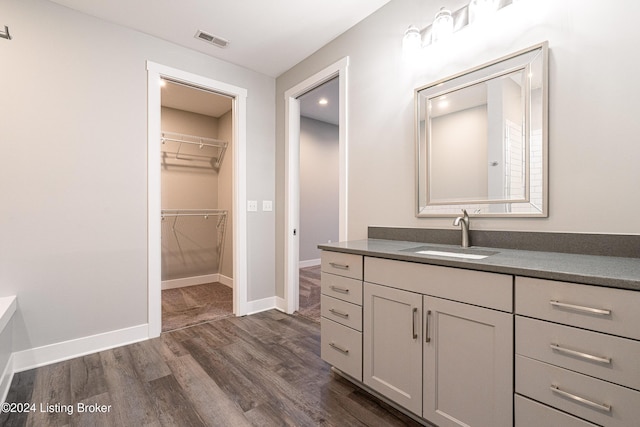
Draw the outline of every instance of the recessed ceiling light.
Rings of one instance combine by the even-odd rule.
[[[321,98],[318,102],[318,104],[322,105],[326,105],[328,104],[328,100],[325,98]]]

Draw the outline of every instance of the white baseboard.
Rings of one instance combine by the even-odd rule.
[[[286,313],[287,311],[287,307],[286,300],[283,298],[279,297],[275,297],[276,299],[276,307],[274,307],[278,310]]]
[[[197,285],[217,282],[221,282],[221,277],[223,277],[228,280],[232,280],[225,276],[222,276],[217,273],[215,274],[204,275],[168,280],[162,281],[161,288],[163,290]],[[222,283],[228,286],[230,286],[226,283]]]
[[[299,268],[304,268],[316,266],[321,265],[321,260],[319,257],[318,259],[314,259],[302,261],[299,261]]]
[[[149,338],[149,324],[143,324],[136,326],[122,329],[53,344],[17,352],[13,353],[12,369],[14,373],[39,367],[85,355],[145,340]]]
[[[218,282],[222,284],[231,288],[233,288],[233,278],[220,274],[219,275]]]
[[[13,354],[11,354],[0,378],[0,403],[4,403],[6,400],[12,381],[14,372],[13,367]]]
[[[247,315],[249,315],[276,308],[277,303],[276,301],[277,297],[273,296],[275,297],[270,297],[259,300],[249,301],[247,303]]]

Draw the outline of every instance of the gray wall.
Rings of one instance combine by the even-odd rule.
[[[640,107],[632,93],[640,60],[633,54],[640,36],[637,18],[640,14],[640,3],[630,0],[617,1],[613,14],[610,3],[548,0],[519,2],[500,11],[493,22],[469,27],[458,33],[446,44],[426,48],[422,59],[412,65],[402,60],[401,38],[408,25],[426,26],[441,6],[459,7],[462,3],[446,0],[438,3],[421,0],[394,0],[293,68],[277,78],[277,169],[278,209],[284,208],[284,92],[295,85],[343,57],[349,56],[348,94],[349,184],[348,239],[365,238],[368,225],[438,228],[452,228],[451,219],[415,218],[414,127],[413,89],[546,40],[550,48],[549,217],[545,219],[510,219],[498,218],[472,219],[472,229],[560,232],[640,233],[640,226],[628,216],[640,210],[636,186],[640,179],[640,145],[637,141],[640,130]],[[283,295],[283,220],[278,218],[278,295]]]
[[[0,296],[17,295],[20,309],[14,318],[14,352],[147,323],[147,60],[190,72],[247,89],[247,198],[256,200],[275,199],[274,79],[131,30],[89,17],[45,0],[1,0],[2,23],[10,26],[13,41],[0,40],[1,145],[3,154],[0,164],[0,230]],[[274,249],[275,245],[274,216],[260,213],[248,217],[248,299],[255,300],[275,295]]]
[[[488,197],[487,179],[488,171],[487,148],[488,143],[487,104],[435,117],[431,121],[431,129],[432,141],[430,149],[432,157],[439,160],[430,163],[430,176],[435,177],[430,184],[430,196],[432,200],[450,200],[451,195],[455,195],[459,199],[475,200]],[[452,162],[457,162],[459,169],[446,166]],[[503,140],[498,138],[499,143]]]
[[[301,116],[300,121],[300,224],[299,257],[300,261],[320,259],[320,252],[317,248],[318,244],[338,240],[339,232],[339,217],[338,202],[339,178],[338,145],[339,139],[338,126]]]

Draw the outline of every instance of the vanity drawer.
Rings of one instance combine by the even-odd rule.
[[[516,392],[527,397],[598,424],[605,426],[618,427],[628,427],[637,424],[640,419],[640,392],[591,377],[531,359],[520,355],[516,355]]]
[[[513,312],[513,277],[509,275],[453,268],[433,265],[366,257],[365,281],[423,294],[466,303],[508,312]]]
[[[357,380],[362,381],[362,333],[323,317],[321,320],[321,356],[323,360]]]
[[[525,356],[632,388],[640,390],[640,362],[637,357],[640,353],[640,342],[632,340],[543,321],[516,316],[516,353]]]
[[[321,272],[321,288],[322,294],[343,300],[355,304],[362,305],[362,281],[332,274],[323,272]]]
[[[327,251],[322,251],[321,260],[321,271],[360,280],[363,280],[363,257],[359,255],[343,253]]]
[[[516,313],[527,316],[612,334],[629,338],[640,339],[640,309],[640,292],[634,291],[530,278],[516,277]]]
[[[574,427],[597,427],[597,425],[591,423],[544,405],[518,395],[514,397],[515,417],[515,427],[539,427],[543,426]]]
[[[343,301],[326,295],[321,295],[321,315],[326,318],[362,332],[362,306]]]

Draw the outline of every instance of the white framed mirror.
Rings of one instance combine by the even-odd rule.
[[[415,89],[417,180],[417,217],[456,216],[465,208],[472,216],[499,216],[548,217],[548,140],[547,133],[548,111],[548,48],[545,42],[451,77]]]

